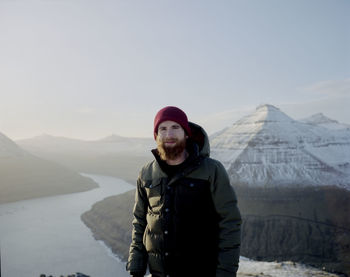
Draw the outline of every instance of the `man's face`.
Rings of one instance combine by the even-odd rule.
[[[158,130],[157,139],[156,139],[158,147],[158,151],[160,155],[163,160],[174,160],[182,154],[186,147],[186,141],[187,137],[184,130],[181,125],[173,121],[165,121],[159,124]]]

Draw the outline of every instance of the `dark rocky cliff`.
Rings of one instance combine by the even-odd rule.
[[[243,217],[241,255],[259,260],[274,261],[290,260],[309,264],[332,271],[350,274],[350,191],[329,187],[318,187],[320,188],[286,189],[236,189],[239,200],[239,204]]]

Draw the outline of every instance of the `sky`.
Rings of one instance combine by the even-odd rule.
[[[97,139],[113,134],[131,137],[152,137],[153,121],[156,112],[163,107],[170,105],[178,106],[186,112],[190,121],[200,123],[210,134],[232,124],[241,117],[254,111],[259,104],[272,104],[296,120],[321,112],[333,119],[350,124],[350,15],[350,0],[211,0],[98,0],[0,0],[0,132],[13,139],[27,138],[44,134],[83,139]]]

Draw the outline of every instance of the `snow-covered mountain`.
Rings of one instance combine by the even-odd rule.
[[[211,148],[212,156],[222,162],[228,171],[233,184],[263,187],[284,186],[300,187],[305,186],[334,185],[350,189],[350,130],[345,129],[339,130],[332,130],[313,124],[294,120],[272,105],[261,105],[252,113],[239,120],[231,126],[211,136]]]
[[[318,113],[311,116],[300,120],[301,121],[305,123],[306,123],[323,127],[334,130],[349,129],[350,129],[350,125],[348,124],[340,123],[336,120],[330,119],[332,118],[327,117],[322,113]]]

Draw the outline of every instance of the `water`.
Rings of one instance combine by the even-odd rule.
[[[80,219],[81,214],[90,209],[93,204],[109,196],[125,192],[134,188],[133,186],[120,179],[106,176],[83,174],[95,180],[101,187],[86,192],[22,201],[0,205],[0,231],[1,265],[2,277],[38,277],[42,274],[57,276],[71,274],[79,272],[95,277],[125,277],[130,275],[125,271],[125,264],[111,253],[104,244],[94,239],[91,232]]]

